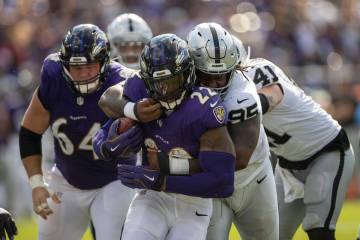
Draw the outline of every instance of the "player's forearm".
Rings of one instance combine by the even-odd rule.
[[[251,157],[256,148],[259,137],[259,135],[261,124],[261,119],[259,115],[246,120],[242,122],[228,125],[228,130],[233,142],[235,147],[236,157],[236,170],[238,170],[246,168]]]
[[[263,111],[263,115],[264,114],[271,111],[282,101],[284,94],[282,89],[280,85],[278,84],[274,84],[269,86],[268,86],[258,90],[258,92]]]
[[[100,99],[98,103],[99,106],[102,110],[108,117],[116,119],[117,118],[124,117],[124,115],[123,110],[126,103],[126,101],[123,97],[123,86],[122,84],[118,84],[111,87],[104,92]]]
[[[123,98],[114,100],[114,99],[109,98],[105,98],[102,96],[98,104],[101,109],[108,117],[116,119],[117,118],[124,117],[124,108],[126,104],[128,101],[127,100]]]
[[[22,159],[23,164],[29,178],[37,174],[41,174],[42,176],[41,160],[42,156],[40,155],[31,155],[33,156],[29,156]]]
[[[155,170],[159,170],[162,174],[167,175],[191,175],[197,173],[202,172],[202,169],[198,159],[192,158],[186,158],[170,156],[163,152],[147,152],[147,160],[151,168]],[[153,155],[156,154],[156,157]]]
[[[42,152],[42,148],[41,144],[42,134],[39,134],[30,130],[23,126],[20,128],[19,139],[19,146],[21,159],[23,160],[23,164],[28,175],[30,177],[37,174],[42,174],[41,164]]]
[[[221,198],[228,197],[234,192],[234,165],[235,159],[232,154],[221,152],[201,152],[199,158],[204,172],[199,173],[189,176],[166,176],[165,187],[165,191],[206,198]]]

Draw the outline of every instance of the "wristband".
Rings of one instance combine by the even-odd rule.
[[[169,160],[169,164],[170,174],[177,175],[188,175],[189,173],[190,166],[189,161],[189,159],[185,158],[171,157],[170,155]]]
[[[36,188],[37,187],[46,187],[46,186],[43,179],[43,175],[39,174],[36,174],[32,176],[29,179],[29,183],[32,189]]]
[[[125,104],[124,109],[124,115],[127,117],[132,119],[136,121],[139,121],[135,113],[136,109],[135,110],[136,104],[132,102],[129,102]]]

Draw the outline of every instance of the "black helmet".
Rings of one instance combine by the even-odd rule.
[[[109,42],[104,32],[98,27],[92,24],[79,24],[81,25],[74,26],[65,36],[61,46],[60,57],[63,67],[63,75],[70,87],[76,94],[83,95],[93,92],[98,89],[100,85],[105,79],[109,61],[110,47]],[[100,63],[100,69],[99,74],[92,78],[81,81],[73,81],[69,71],[69,66],[90,64],[91,63]]]
[[[142,52],[140,62],[140,75],[144,80],[148,91],[151,97],[160,102],[161,105],[168,110],[172,110],[176,108],[188,94],[195,83],[194,64],[191,58],[185,41],[173,34],[162,34],[151,39],[145,46]]]

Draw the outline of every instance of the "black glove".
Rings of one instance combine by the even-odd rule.
[[[9,212],[2,208],[0,208],[0,238],[1,240],[5,240],[6,239],[5,230],[10,240],[12,240],[14,239],[14,235],[17,235],[18,231],[14,220]]]

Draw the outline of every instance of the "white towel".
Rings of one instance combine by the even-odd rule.
[[[303,183],[296,178],[288,169],[282,168],[278,165],[277,164],[276,170],[279,175],[280,175],[283,182],[284,194],[284,199],[285,203],[290,203],[297,199],[300,199],[304,197],[304,183]]]

